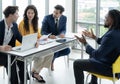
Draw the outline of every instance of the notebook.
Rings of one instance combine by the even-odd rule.
[[[17,51],[25,51],[30,49],[35,48],[35,45],[37,41],[37,35],[39,34],[35,33],[34,34],[30,34],[22,37],[22,45],[20,46],[13,47],[12,50]]]

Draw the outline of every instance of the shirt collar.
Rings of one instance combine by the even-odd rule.
[[[6,20],[7,19],[4,19],[5,24],[5,28],[7,28],[8,30],[8,26]],[[10,26],[10,30],[13,26],[13,25],[12,23]]]

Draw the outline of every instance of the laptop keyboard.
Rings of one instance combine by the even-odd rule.
[[[21,48],[17,48],[16,50],[21,50]]]

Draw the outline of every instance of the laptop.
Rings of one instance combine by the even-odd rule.
[[[26,35],[22,37],[22,45],[20,46],[13,47],[12,50],[17,51],[25,51],[30,49],[35,48],[35,45],[37,41],[37,35],[39,34],[35,33],[33,34]]]

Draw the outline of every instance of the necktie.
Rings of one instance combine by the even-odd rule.
[[[56,20],[55,23],[56,21],[55,25],[55,28],[58,29],[58,19],[54,19]]]
[[[58,35],[59,31],[58,26],[58,19],[55,19],[55,32],[56,30],[55,35]]]

